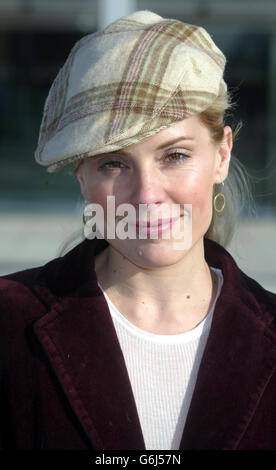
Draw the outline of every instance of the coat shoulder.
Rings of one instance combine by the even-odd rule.
[[[12,289],[15,283],[24,286],[30,286],[35,284],[40,281],[38,281],[42,272],[44,271],[47,266],[54,263],[58,263],[60,258],[56,258],[51,260],[46,264],[31,268],[23,270],[18,271],[4,275],[0,276],[0,291],[7,288]]]
[[[47,291],[46,286],[41,285],[39,280],[40,276],[44,269],[44,266],[40,266],[12,273],[0,277],[0,313],[1,321],[11,319],[13,316],[13,323],[16,322],[20,317],[20,324],[23,320],[26,323],[42,316],[49,308],[50,303],[45,302],[45,296],[43,290]]]
[[[21,303],[29,300],[31,295],[30,286],[35,280],[36,277],[41,268],[39,267],[37,268],[33,268],[22,271],[20,271],[6,275],[0,277],[0,301],[2,306],[6,303],[11,305],[15,303],[19,306]]]
[[[272,319],[276,320],[276,293],[270,291],[265,288],[254,279],[250,277],[246,274],[242,272],[241,279],[244,287],[254,298],[258,304],[270,313]]]

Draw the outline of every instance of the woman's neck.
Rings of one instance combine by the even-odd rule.
[[[203,241],[186,254],[182,260],[176,264],[160,268],[146,269],[136,266],[110,246],[95,258],[95,268],[99,283],[116,308],[130,321],[142,329],[159,334],[175,334],[190,330],[200,323],[208,313],[214,301],[217,289],[217,283],[216,276],[210,269],[204,258]]]

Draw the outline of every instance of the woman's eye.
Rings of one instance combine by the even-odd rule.
[[[99,168],[103,170],[111,170],[120,168],[124,168],[124,164],[122,162],[118,161],[110,161],[103,163]]]
[[[173,152],[166,155],[165,160],[168,161],[173,164],[176,163],[182,163],[185,159],[189,158],[189,155],[185,154],[181,152]]]

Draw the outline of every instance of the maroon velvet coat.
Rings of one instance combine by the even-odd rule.
[[[43,266],[4,276],[0,280],[0,314],[1,388],[0,421],[2,449],[83,449],[114,450],[145,449],[140,423],[124,359],[104,296],[98,286],[92,260],[94,255],[107,246],[104,240],[85,240],[63,257],[55,259]],[[215,243],[205,240],[205,254],[208,264],[223,269],[224,284],[216,305],[210,333],[200,367],[194,392],[181,442],[180,449],[276,449],[276,295],[265,290],[257,283],[241,272],[228,252]]]

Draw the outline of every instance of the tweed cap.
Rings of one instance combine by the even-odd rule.
[[[209,35],[203,28],[172,19],[165,19],[149,11],[138,11],[111,24],[102,31],[85,36],[76,43],[53,83],[46,101],[35,158],[38,163],[47,167],[48,172],[54,172],[69,163],[94,155],[118,150],[139,142],[168,127],[175,122],[201,112],[211,105],[218,95],[226,92],[227,88],[223,78],[223,74],[226,60]]]

